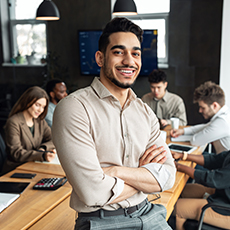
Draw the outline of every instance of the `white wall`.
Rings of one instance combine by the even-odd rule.
[[[228,0],[224,0],[223,3],[223,9],[222,28],[222,34],[221,49],[220,68],[220,85],[223,90],[224,90],[226,97],[226,103],[229,107],[230,109],[230,1]]]

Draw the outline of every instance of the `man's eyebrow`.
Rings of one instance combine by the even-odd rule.
[[[126,47],[122,45],[113,45],[115,46],[111,47],[111,50],[118,49],[122,49],[122,50],[126,49]],[[141,52],[141,48],[139,47],[133,47],[133,50],[140,50]]]
[[[141,51],[141,48],[139,47],[133,47],[133,50],[137,50]]]
[[[111,47],[111,50],[118,49],[122,49],[123,51],[126,47],[122,45],[113,45],[115,46]]]

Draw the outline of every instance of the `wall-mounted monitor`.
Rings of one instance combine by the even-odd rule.
[[[93,75],[98,76],[100,72],[100,68],[97,64],[95,60],[95,54],[98,49],[98,41],[102,31],[96,30],[79,30],[78,33],[79,48],[80,60],[80,69],[81,75]],[[157,69],[158,64],[157,57],[157,30],[144,30],[143,37],[143,41],[141,45],[142,51],[142,66],[140,74],[142,76],[148,76],[153,69]]]

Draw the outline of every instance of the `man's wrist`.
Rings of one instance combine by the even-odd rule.
[[[187,161],[188,153],[183,151],[183,157],[181,158],[185,161],[186,159]]]

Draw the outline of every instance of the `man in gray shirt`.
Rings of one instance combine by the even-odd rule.
[[[187,125],[186,111],[184,103],[182,98],[175,94],[171,93],[166,90],[168,83],[166,74],[161,70],[153,70],[153,72],[149,74],[148,80],[150,84],[151,92],[143,96],[142,99],[145,103],[147,103],[154,112],[159,119],[161,126],[163,127],[168,125],[171,124],[170,118],[174,117],[179,118],[179,125],[183,126]]]
[[[78,212],[75,229],[161,229],[170,229],[165,219],[166,209],[161,205],[154,205],[146,200],[147,194],[160,192],[170,188],[174,185],[176,169],[169,148],[160,136],[159,123],[152,110],[139,99],[130,88],[139,74],[141,66],[141,52],[142,30],[126,18],[116,18],[107,24],[99,40],[99,50],[95,55],[96,61],[101,69],[99,78],[95,78],[90,86],[79,90],[62,99],[55,109],[52,130],[53,139],[62,166],[73,189],[71,196],[70,206]]]

